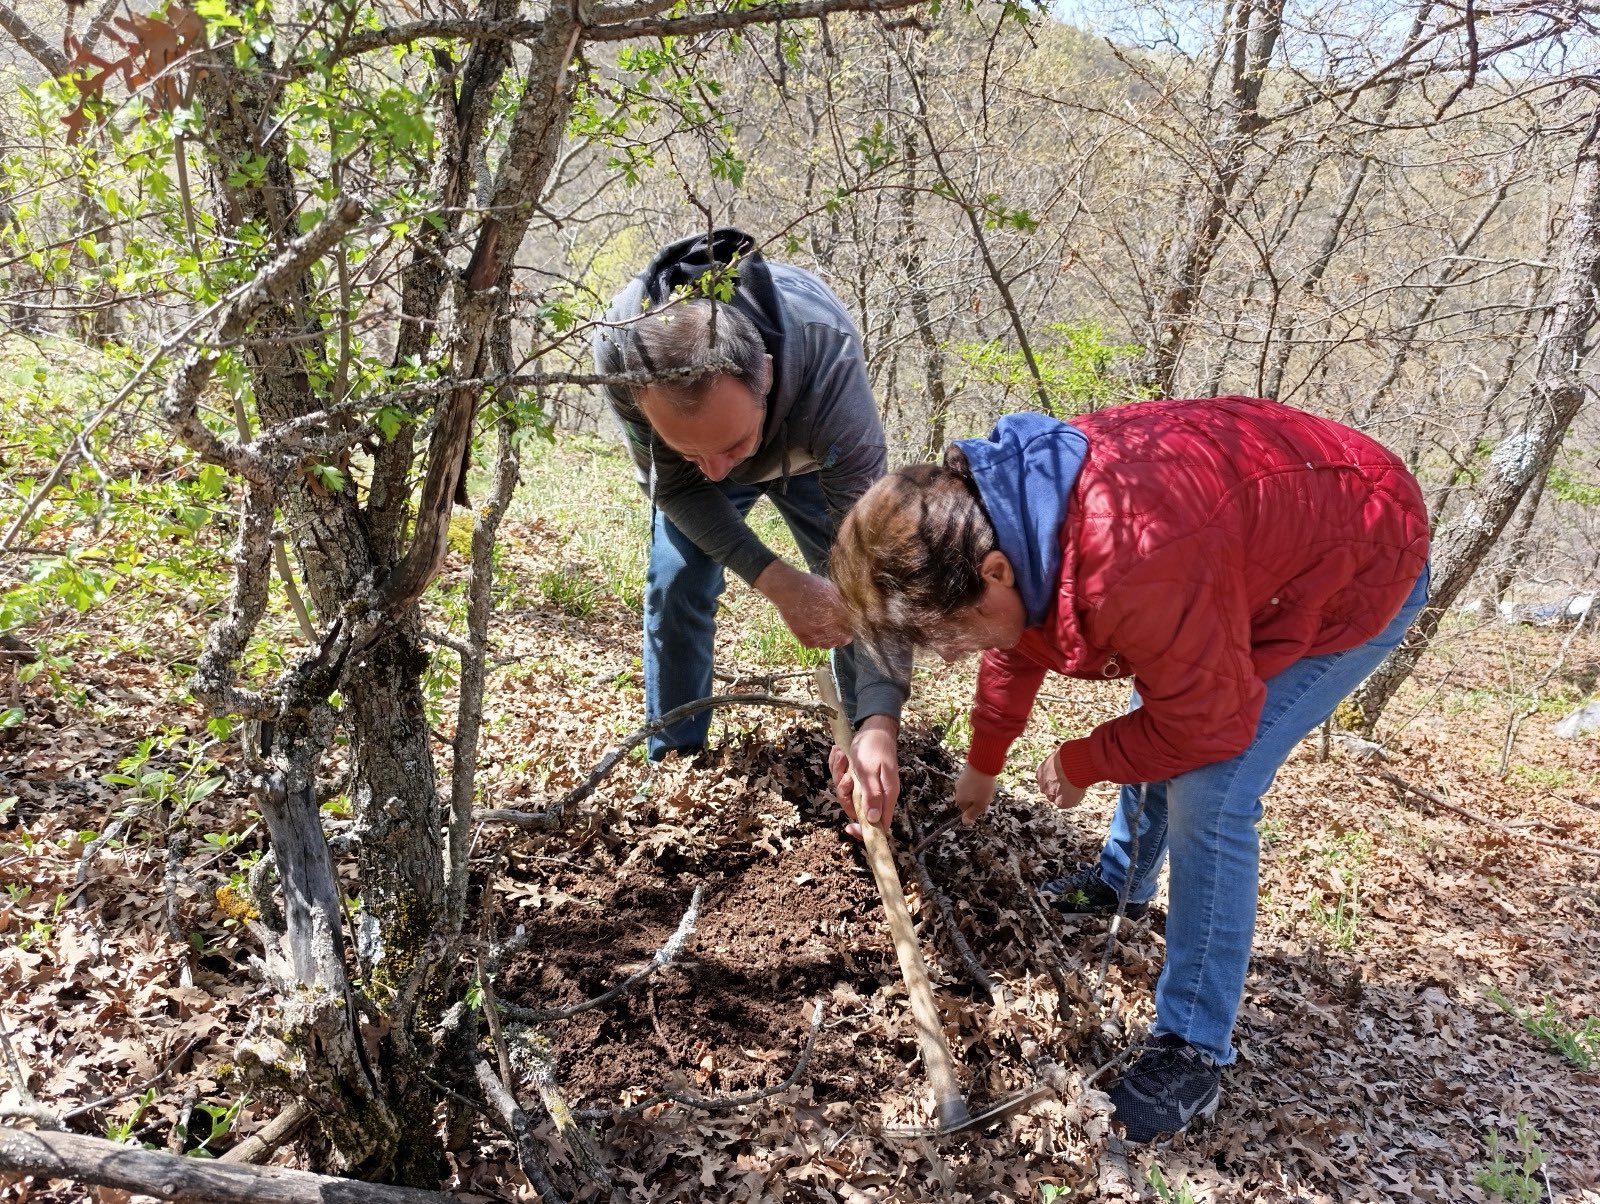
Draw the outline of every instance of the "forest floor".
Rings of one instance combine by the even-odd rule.
[[[901,869],[963,1079],[975,1100],[993,1100],[1043,1078],[1057,1094],[981,1136],[942,1142],[896,1138],[884,1128],[929,1117],[908,1007],[871,877],[824,791],[822,725],[767,709],[719,711],[709,753],[656,770],[628,757],[560,833],[486,830],[478,864],[501,869],[478,911],[487,934],[525,928],[529,942],[497,975],[495,991],[511,1003],[554,1008],[600,992],[650,960],[704,887],[695,932],[680,958],[624,999],[544,1028],[573,1106],[621,1110],[663,1090],[715,1098],[778,1086],[792,1074],[821,1008],[819,1033],[795,1085],[748,1106],[710,1112],[669,1102],[596,1127],[616,1188],[588,1189],[558,1157],[557,1174],[573,1198],[652,1201],[1525,1200],[1600,1201],[1600,737],[1557,738],[1552,726],[1600,677],[1600,641],[1532,628],[1452,624],[1383,725],[1384,762],[1336,739],[1324,760],[1313,737],[1284,768],[1265,804],[1259,929],[1218,1117],[1165,1149],[1123,1148],[1110,1131],[1104,1090],[1151,1018],[1165,907],[1121,933],[1100,984],[1105,921],[1070,922],[1033,902],[1036,885],[1097,851],[1114,797],[1104,786],[1071,813],[1046,808],[1029,785],[1032,766],[1057,742],[1117,713],[1122,687],[1052,681],[987,820],[933,839],[923,854],[931,894],[907,850],[948,812],[947,787],[959,760],[972,667],[919,669],[906,744]],[[266,996],[247,971],[252,939],[229,915],[227,891],[263,847],[260,823],[221,775],[237,736],[218,737],[181,689],[209,608],[168,605],[131,623],[115,609],[59,620],[71,657],[13,692],[0,747],[0,1015],[38,1103],[59,1115],[88,1104],[73,1128],[214,1154],[270,1118],[283,1100],[253,1095],[231,1075],[232,1051]],[[645,516],[614,448],[575,437],[531,456],[525,489],[507,522],[480,788],[485,806],[534,808],[576,782],[642,719],[637,633]],[[725,601],[718,666],[748,680],[798,672],[804,658],[759,598],[736,586]],[[481,1131],[445,1189],[465,1200],[533,1200],[507,1143]],[[83,1199],[65,1185],[0,1188],[0,1201]],[[952,943],[949,914],[997,988],[991,1000]],[[435,605],[440,626],[459,616],[459,555]],[[452,733],[448,681],[432,685],[441,755]],[[807,678],[776,676],[766,687],[803,697]],[[1434,804],[1382,775],[1415,785],[1480,818]],[[326,808],[331,835],[350,823],[338,799]],[[1508,724],[1526,711],[1502,773]]]

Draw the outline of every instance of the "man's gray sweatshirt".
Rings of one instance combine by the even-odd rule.
[[[727,478],[742,485],[778,481],[780,491],[790,475],[816,470],[836,528],[850,507],[886,470],[885,438],[867,377],[859,334],[842,304],[824,283],[801,268],[768,263],[779,314],[763,316],[784,333],[775,386],[769,395],[761,443],[751,457],[734,468]],[[638,481],[652,502],[707,555],[751,584],[776,558],[716,485],[659,439],[634,402],[618,390],[602,386],[602,392],[618,420],[636,466]],[[898,718],[907,695],[908,674],[885,675],[864,651],[857,658],[857,718],[881,713]],[[610,325],[638,317],[650,292],[645,274],[637,277],[613,300],[604,320]],[[595,362],[600,373],[617,362],[609,342],[619,336],[608,326],[600,327],[594,339]]]

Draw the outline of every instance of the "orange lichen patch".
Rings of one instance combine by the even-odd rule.
[[[215,889],[214,896],[218,910],[224,916],[239,922],[251,921],[259,918],[259,911],[242,897],[229,885],[222,885]]]

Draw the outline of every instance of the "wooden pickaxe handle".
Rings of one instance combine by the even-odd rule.
[[[959,1086],[928,976],[905,900],[887,833],[880,826],[867,822],[861,801],[860,774],[851,752],[854,732],[848,716],[844,712],[829,665],[818,666],[814,675],[819,696],[833,712],[832,729],[835,743],[846,753],[857,789],[858,821],[866,854],[882,901],[918,1031],[919,1046],[927,1078],[935,1096],[938,1127],[942,1131],[967,1125],[971,1118]]]

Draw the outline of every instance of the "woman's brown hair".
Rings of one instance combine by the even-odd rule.
[[[873,485],[846,516],[831,554],[831,574],[842,595],[856,632],[881,662],[906,657],[916,645],[925,645],[954,613],[978,603],[982,596],[981,561],[996,545],[996,537],[963,453],[953,445],[947,449],[944,465],[920,464],[899,469]]]

